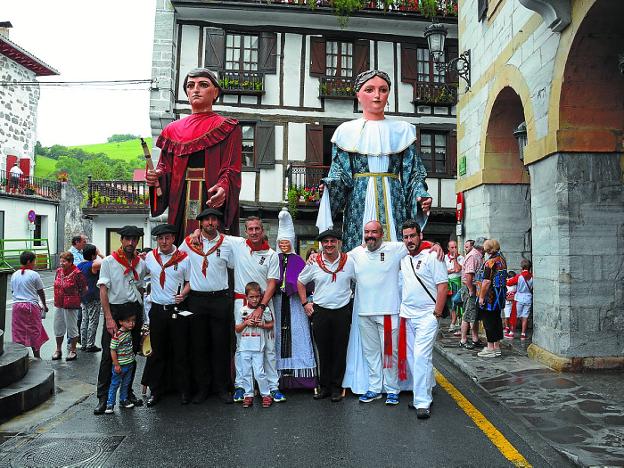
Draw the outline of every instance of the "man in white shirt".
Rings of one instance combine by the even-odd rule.
[[[188,348],[189,322],[187,318],[177,314],[176,307],[185,299],[189,292],[190,261],[187,253],[176,248],[174,244],[177,228],[169,223],[154,227],[151,234],[156,237],[158,246],[145,256],[145,263],[150,275],[151,295],[152,304],[149,313],[149,328],[152,351],[147,360],[144,372],[143,383],[149,386],[151,394],[147,402],[148,407],[156,405],[166,391],[168,385],[166,371],[168,361],[172,363],[176,388],[181,394],[183,404],[188,402],[191,386],[191,369]]]
[[[419,250],[421,239],[420,226],[413,220],[407,220],[402,226],[403,240],[409,254],[401,260],[402,284],[402,300],[400,308],[401,324],[400,322],[399,378],[406,379],[405,356],[409,364],[413,380],[413,401],[409,406],[416,409],[418,419],[429,418],[432,399],[433,375],[432,352],[438,329],[438,320],[442,314],[447,297],[448,285],[448,276],[445,263],[438,260],[436,254],[429,250]]]
[[[268,308],[273,310],[271,300],[275,292],[280,275],[279,268],[279,261],[277,253],[269,247],[268,243],[264,238],[264,231],[261,219],[254,216],[246,218],[245,225],[246,239],[232,236],[228,236],[232,249],[232,265],[234,269],[234,283],[235,299],[234,310],[238,310],[246,303],[245,288],[248,283],[255,282],[259,284],[263,292],[263,296],[258,307],[254,313],[257,319],[261,317],[264,310]],[[272,397],[275,402],[281,402],[286,400],[285,396],[279,391],[279,378],[276,366],[276,360],[275,343],[273,331],[265,331],[267,338],[264,353],[264,367]],[[238,351],[235,355],[235,362],[236,372],[234,402],[243,402],[244,393],[242,380],[238,370],[240,366],[240,356]]]
[[[306,313],[311,318],[314,337],[318,349],[320,392],[314,395],[314,399],[322,399],[331,396],[331,402],[342,401],[342,385],[345,369],[352,310],[351,295],[351,282],[355,277],[354,262],[348,255],[340,252],[340,241],[342,237],[339,231],[326,230],[317,237],[324,251],[316,257],[316,261],[307,265],[299,275],[297,285],[299,297]],[[313,301],[308,302],[306,288],[308,283],[314,283]]]
[[[194,314],[190,318],[189,344],[191,354],[192,372],[197,392],[193,398],[193,403],[200,404],[207,398],[210,393],[215,393],[222,402],[228,404],[233,402],[230,392],[231,380],[231,338],[233,326],[232,300],[229,288],[227,269],[233,258],[231,237],[218,232],[223,213],[215,209],[209,208],[202,211],[196,218],[200,223],[200,234],[201,246],[194,243],[192,237],[187,235],[179,250],[188,254],[190,261],[190,293],[187,301],[189,310]]]
[[[96,394],[99,401],[98,405],[94,410],[94,415],[104,414],[112,372],[112,360],[110,350],[111,337],[117,332],[118,328],[116,317],[122,311],[131,311],[137,318],[136,324],[132,332],[132,339],[135,352],[139,350],[143,314],[142,299],[145,278],[148,273],[144,261],[135,253],[139,238],[143,236],[143,229],[133,226],[125,226],[117,231],[121,237],[121,247],[103,260],[97,284],[100,290],[100,296],[105,322],[101,343],[102,351]],[[131,381],[128,399],[137,407],[144,403],[133,394]]]
[[[21,179],[23,175],[23,171],[19,167],[16,161],[13,166],[10,170],[10,189],[15,193],[18,191],[20,184]]]

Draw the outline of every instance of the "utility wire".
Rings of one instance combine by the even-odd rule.
[[[50,87],[69,87],[73,86],[90,87],[113,86],[143,85],[148,84],[152,84],[154,80],[148,79],[143,79],[139,80],[101,80],[79,81],[0,81],[0,86],[14,86],[18,85],[25,86]]]

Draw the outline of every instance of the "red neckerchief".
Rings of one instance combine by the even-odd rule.
[[[165,269],[171,266],[174,266],[187,257],[187,253],[176,249],[167,263],[163,265],[161,257],[157,249],[152,250],[154,258],[161,267],[161,271],[159,277],[160,286],[164,289],[165,280],[166,278]]]
[[[415,253],[412,254],[410,251],[410,255],[413,256],[417,255],[423,251],[423,250],[431,248],[433,245],[431,242],[427,241],[421,241],[421,242],[418,248]]]
[[[264,251],[269,250],[270,247],[267,241],[263,241],[261,245],[258,247],[254,246],[248,238],[246,242],[250,249],[250,254],[253,254],[253,252],[260,251]]]
[[[21,275],[23,275],[25,271],[25,270],[29,269],[33,269],[29,266],[21,266],[20,271],[21,269]]]
[[[525,280],[527,283],[532,277],[532,273],[527,270],[522,270],[520,274]]]
[[[344,267],[347,261],[348,257],[346,253],[340,253],[340,258],[338,266],[336,270],[334,271],[329,270],[325,265],[323,259],[323,255],[322,253],[317,256],[317,263],[319,267],[325,272],[332,275],[332,282],[335,282],[336,280],[337,273],[341,271]]]
[[[122,265],[125,269],[123,274],[126,275],[130,272],[132,272],[135,280],[138,281],[139,277],[138,273],[136,270],[136,266],[139,264],[140,260],[139,256],[135,254],[135,255],[131,262],[129,262],[124,252],[122,246],[118,250],[113,252],[112,256],[118,263]]]
[[[224,240],[224,235],[220,234],[218,240],[215,245],[211,248],[205,253],[203,251],[203,240],[200,245],[196,245],[191,242],[190,236],[186,237],[185,241],[188,247],[195,253],[203,257],[202,268],[202,273],[204,277],[206,277],[207,271],[208,262],[207,257],[217,250],[220,247]]]

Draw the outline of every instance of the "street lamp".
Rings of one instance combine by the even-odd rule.
[[[527,144],[528,143],[526,122],[522,122],[513,132],[514,137],[517,139],[519,152],[519,159],[524,163],[524,151]]]
[[[447,34],[447,29],[442,23],[433,23],[426,28],[424,35],[428,42],[429,50],[434,60],[437,71],[449,71],[455,67],[458,76],[466,81],[467,85],[467,91],[471,85],[470,74],[470,50],[461,53],[458,57],[454,58],[447,63],[443,62],[445,41]]]

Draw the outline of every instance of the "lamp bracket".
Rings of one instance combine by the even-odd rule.
[[[448,62],[442,62],[439,60],[439,56],[434,57],[435,65],[437,71],[442,72],[442,71],[449,72],[455,69],[459,77],[466,81],[467,85],[466,90],[468,91],[471,87],[470,64],[470,49],[461,53],[458,57],[454,58]]]

